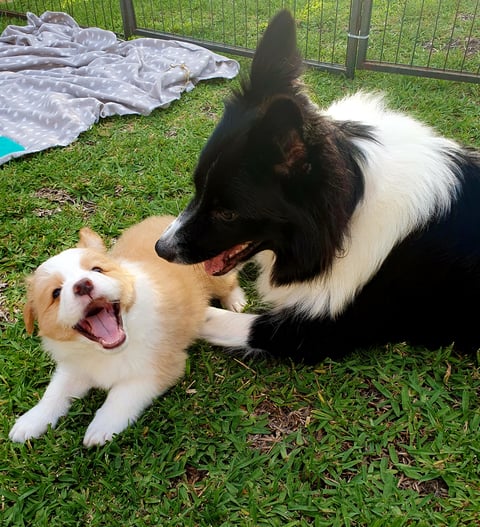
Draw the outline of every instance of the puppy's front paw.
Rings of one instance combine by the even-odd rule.
[[[56,424],[49,414],[45,413],[42,409],[36,406],[18,418],[10,431],[9,437],[12,442],[23,443],[29,439],[34,438],[38,438],[46,432],[49,424],[53,426]]]
[[[102,446],[107,442],[112,440],[113,436],[123,431],[128,426],[128,422],[116,420],[115,418],[109,417],[98,413],[88,427],[84,437],[83,443],[85,447]]]
[[[83,445],[88,448],[95,446],[102,446],[107,442],[112,440],[114,434],[112,431],[108,431],[100,429],[92,429],[91,424],[88,428],[83,441]]]

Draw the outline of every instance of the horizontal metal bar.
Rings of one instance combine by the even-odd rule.
[[[23,19],[27,20],[27,17],[25,13],[21,13],[19,12],[1,9],[0,10],[0,16],[5,16]]]
[[[175,40],[199,45],[216,52],[227,53],[252,58],[256,50],[253,49],[211,41],[182,36],[175,34],[137,27],[133,32],[136,36],[151,38],[161,38],[169,40]],[[326,63],[308,59],[303,62],[308,66],[317,69],[342,74],[346,73],[346,69],[343,65]]]
[[[383,63],[367,60],[362,63],[357,65],[357,69],[362,69],[381,72],[402,74],[446,80],[450,80],[480,84],[480,75],[474,73],[464,72],[460,72],[453,70],[446,70],[416,66],[409,66],[392,63]]]
[[[253,57],[254,50],[248,48],[220,43],[213,41],[197,39],[192,37],[187,37],[176,34],[169,33],[143,28],[137,28],[133,29],[136,36],[151,38],[161,38],[169,40],[175,40],[183,42],[196,44],[207,48],[214,51],[225,52],[248,57]]]

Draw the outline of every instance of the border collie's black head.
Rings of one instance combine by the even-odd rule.
[[[250,76],[226,103],[224,115],[203,150],[194,174],[195,196],[185,210],[156,244],[156,251],[163,258],[180,263],[205,262],[206,270],[212,274],[223,274],[262,250],[272,250],[276,257],[271,279],[277,285],[306,280],[329,269],[335,255],[341,249],[350,216],[362,193],[362,184],[347,135],[319,114],[302,90],[302,85],[298,78],[304,66],[296,46],[295,23],[288,11],[281,11],[272,20],[257,48],[251,67]]]

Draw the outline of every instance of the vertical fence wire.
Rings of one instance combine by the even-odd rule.
[[[318,33],[318,40],[317,55],[317,59],[320,63],[323,53],[322,42],[322,32],[321,29]],[[320,10],[319,27],[323,29],[324,13],[324,2],[321,2],[320,6]]]
[[[415,61],[415,57],[420,34],[423,21],[423,17],[425,2],[425,0],[422,0],[420,11],[418,18],[417,30],[416,32],[412,53],[411,55],[410,66],[414,66],[413,65]]]
[[[305,43],[304,56],[308,56],[308,48],[309,38],[310,18],[310,2],[308,2],[306,10],[306,28]]]
[[[396,64],[399,60],[399,58],[401,43],[403,35],[404,28],[404,24],[406,17],[407,2],[405,0],[403,7],[402,15],[400,21],[400,27],[396,50],[395,55],[395,60]],[[386,32],[385,30],[384,34],[385,36]]]
[[[339,0],[337,0],[335,6],[335,10],[334,27],[332,45],[331,63],[335,63],[335,52],[337,40],[337,28],[338,22],[339,4]]]
[[[444,68],[446,69],[450,53],[450,51],[452,48],[454,41],[454,37],[456,26],[456,22],[458,18],[460,0],[457,0],[455,13],[454,20],[452,24],[451,32],[449,41],[447,41],[447,48],[444,63]]]
[[[474,38],[474,33],[475,23],[477,20],[479,6],[480,0],[477,0],[471,22],[469,33],[466,41],[465,50],[461,66],[462,71],[463,71],[465,64],[466,59],[469,52],[472,47],[473,49],[473,43],[476,42],[480,49],[480,31],[478,36]],[[480,59],[477,64],[479,64],[476,71],[477,74],[480,74]],[[476,52],[480,53],[480,50]]]
[[[213,32],[214,24],[214,17],[213,4],[213,0],[210,0],[210,31]]]
[[[440,11],[442,7],[442,0],[439,0],[438,5],[433,31],[430,48],[427,61],[427,67],[429,67],[431,62],[432,56],[434,49],[435,46],[435,42],[437,35],[438,24],[440,16]]]
[[[224,44],[226,42],[225,23],[225,9],[224,0],[222,0],[221,4],[222,6],[222,26],[223,36],[223,40]]]
[[[383,62],[384,58],[385,40],[387,36],[387,31],[384,31],[382,37],[380,51],[380,62]],[[390,2],[387,2],[386,11],[385,9],[384,28],[388,27],[389,21],[389,16]],[[398,45],[399,46],[400,44],[400,36],[399,34]]]
[[[236,10],[236,4],[235,0],[233,0],[232,20],[233,24],[233,45],[236,46],[237,44],[237,29]]]
[[[247,2],[248,1],[244,0],[243,7],[244,11],[245,29],[244,37],[245,47],[247,47],[248,43],[248,19]]]

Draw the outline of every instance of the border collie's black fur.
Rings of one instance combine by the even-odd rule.
[[[237,314],[211,308],[203,335],[215,344],[265,350],[273,354],[316,363],[326,356],[337,358],[354,349],[401,341],[433,348],[454,344],[461,350],[472,351],[480,347],[478,304],[480,289],[480,158],[477,154],[435,134],[432,130],[409,117],[386,109],[380,97],[361,93],[335,103],[326,111],[319,110],[309,99],[298,79],[303,65],[295,44],[295,22],[286,10],[274,17],[259,45],[252,63],[250,77],[226,104],[224,115],[202,152],[194,176],[196,192],[192,202],[156,244],[158,255],[181,264],[203,262],[211,274],[222,274],[255,255],[260,267],[258,290],[273,309],[264,315]]]

